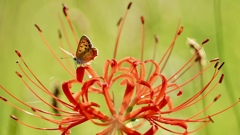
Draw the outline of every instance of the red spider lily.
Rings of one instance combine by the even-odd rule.
[[[239,103],[239,100],[235,103],[224,109],[215,113],[204,116],[201,115],[220,98],[220,94],[213,98],[212,102],[200,111],[186,118],[174,117],[174,114],[192,107],[197,103],[201,101],[213,91],[215,87],[222,82],[224,75],[220,72],[224,63],[220,63],[218,58],[211,60],[210,64],[194,75],[186,81],[180,84],[175,82],[201,59],[199,52],[208,40],[203,41],[201,47],[195,50],[194,55],[170,77],[166,77],[162,72],[164,70],[172,51],[176,40],[183,31],[183,27],[178,27],[173,40],[169,47],[161,59],[157,63],[155,60],[156,49],[155,49],[153,59],[144,61],[144,18],[141,16],[142,28],[142,53],[140,60],[133,57],[126,57],[118,61],[116,59],[118,45],[122,29],[129,10],[131,6],[131,2],[127,8],[127,12],[118,24],[119,26],[114,53],[113,59],[105,62],[102,75],[97,74],[90,65],[79,66],[75,71],[73,67],[68,67],[64,65],[51,48],[51,47],[45,39],[39,26],[35,24],[44,42],[57,60],[62,66],[74,79],[62,83],[62,89],[69,102],[62,100],[47,89],[28,66],[22,57],[19,51],[15,51],[21,61],[17,62],[23,75],[16,71],[16,73],[31,92],[47,105],[60,113],[52,113],[27,104],[12,94],[1,85],[0,88],[21,103],[33,110],[33,114],[16,106],[3,97],[0,98],[11,106],[32,116],[59,125],[54,128],[40,128],[29,125],[21,121],[16,117],[12,115],[10,117],[18,122],[31,128],[42,130],[59,130],[64,135],[70,134],[71,128],[88,121],[99,126],[106,127],[103,131],[97,132],[97,134],[123,134],[136,135],[140,134],[151,135],[156,133],[159,128],[175,134],[189,134],[197,131],[213,121],[212,117],[221,113],[231,108],[235,105]],[[183,87],[194,81],[210,68],[214,68],[213,74],[206,84],[192,95],[180,103],[174,103],[174,98],[181,98],[186,91]],[[25,80],[24,76],[32,83],[49,96],[53,98],[56,102],[68,108],[67,110],[62,109],[46,101],[35,92]],[[74,29],[68,15],[66,5],[63,10],[74,36],[78,42]],[[92,95],[95,97],[104,97],[105,104],[101,105],[93,100]],[[116,103],[120,102],[116,100],[117,93],[123,93],[119,107]],[[200,126],[194,129],[190,129],[188,125],[199,122]],[[73,91],[72,88],[76,84],[80,86],[78,91]],[[54,119],[46,117],[46,115],[60,117],[61,119]],[[104,111],[100,110],[102,106],[107,106],[108,110]],[[155,35],[155,48],[159,39]],[[65,28],[60,17],[59,17],[63,31]],[[147,124],[147,130],[140,129]],[[28,73],[22,67],[21,62],[27,69]],[[68,36],[64,33],[65,39],[68,40]],[[29,72],[33,77],[32,79],[28,74]],[[61,41],[62,37],[60,33],[59,36]],[[68,43],[69,47],[72,44]],[[148,70],[149,65],[151,68]],[[73,52],[71,48],[69,49]],[[88,77],[83,76],[88,75]]]

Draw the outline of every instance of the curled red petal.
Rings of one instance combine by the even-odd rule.
[[[172,110],[173,106],[173,102],[171,98],[169,97],[167,105],[169,110]]]
[[[131,100],[132,94],[133,96],[134,89],[135,88],[133,83],[132,85],[127,79],[126,82],[127,80],[127,84],[126,88],[122,102],[119,113],[119,115],[123,115],[124,111],[125,112],[129,105]]]
[[[109,79],[110,81],[113,75],[117,70],[118,65],[116,61],[117,60],[111,59],[113,60],[108,60],[105,62],[103,74],[104,74],[104,80],[107,82],[109,82]],[[108,74],[109,70],[108,72],[110,65],[111,67],[111,72],[109,76]]]
[[[149,88],[150,89],[152,89],[150,84],[147,82],[142,80],[138,80],[138,83],[143,85]]]
[[[189,128],[188,127],[185,121],[164,121],[160,120],[161,124],[162,123],[168,124],[181,127],[185,129]]]
[[[147,111],[152,112],[157,112],[160,110],[155,106],[146,106],[139,108],[129,113],[124,117],[124,121],[131,119],[134,119],[135,118],[142,113]],[[144,113],[142,117],[148,117],[148,113]]]
[[[142,134],[133,129],[127,127],[121,123],[120,122],[121,126],[120,129],[125,133],[128,135],[140,135]]]
[[[80,104],[82,105],[82,107],[86,108],[86,111],[88,111],[92,114],[99,115],[100,117],[100,114],[102,118],[106,118],[105,117],[105,114],[104,117],[102,117],[103,115],[103,113],[102,113],[95,108],[92,108],[92,106],[96,107],[100,107],[100,105],[94,102],[86,102],[88,103],[84,103]]]
[[[70,135],[71,133],[71,131],[66,129],[67,128],[61,125],[60,124],[58,128],[62,133],[64,135]]]
[[[78,100],[77,102],[74,97],[72,95],[71,90],[70,92],[71,82],[65,82],[62,84],[62,88],[65,95],[69,101],[70,102],[74,105],[77,105],[78,104]]]
[[[159,93],[158,96],[156,98],[155,103],[159,103],[161,100],[163,96],[164,98],[167,87],[167,79],[162,75],[160,75],[161,79],[162,79],[162,83],[160,87],[159,85],[159,91],[158,89]]]
[[[151,62],[155,67],[155,69],[153,73],[152,74],[152,75],[157,74],[161,73],[160,72],[160,68],[158,64],[153,60],[147,60],[143,63],[147,63]],[[150,77],[151,79],[151,76]]]
[[[89,66],[87,66],[86,65],[85,70],[87,70],[87,71],[91,77],[98,77],[97,73]]]
[[[90,86],[91,86],[96,83],[100,83],[99,80],[99,78],[93,78],[84,83],[81,90],[82,90],[82,94],[83,100],[82,98],[83,102],[87,102],[88,100],[88,94],[89,92],[88,91]]]
[[[145,104],[150,104],[154,102],[150,99],[142,98],[144,99],[140,99],[136,104],[138,105]]]
[[[151,135],[155,134],[158,130],[158,127],[155,125],[154,125],[145,133],[143,134],[146,135]]]
[[[140,64],[140,79],[143,80],[144,80],[144,78],[146,75],[146,71],[145,67],[143,63],[139,61],[135,61],[136,62],[133,62],[134,67],[135,66],[136,69],[138,64],[139,66]],[[137,65],[134,65],[135,63]]]
[[[98,133],[95,135],[104,135],[111,134],[114,129],[113,125],[110,125],[109,127]],[[120,132],[121,132],[121,131],[120,130]]]
[[[115,107],[114,109],[114,104],[109,93],[109,88],[107,84],[103,84],[102,87],[104,97],[108,107],[112,115],[115,116],[116,114]]]
[[[85,122],[86,120],[87,122],[87,118],[83,118],[85,119],[81,119],[78,121],[73,123],[66,127],[62,133],[62,135],[69,135],[70,133],[69,134],[70,130],[68,129],[72,129],[71,128],[76,126],[80,124]]]
[[[80,82],[84,81],[83,80],[84,75],[85,67],[81,67],[81,66],[77,68],[76,71],[76,80]]]
[[[170,99],[170,97],[169,96],[165,96],[158,105],[159,107],[159,109],[161,109],[167,105]]]
[[[106,115],[100,111],[96,108],[94,108],[91,106],[89,105],[94,104],[96,103],[84,103],[80,102],[78,106],[79,106],[81,113],[83,113],[86,118],[92,122],[97,125],[104,126],[108,125],[108,123],[110,120],[110,118]],[[93,121],[96,119],[101,120],[101,121],[105,121],[105,123],[101,123],[100,121],[100,124],[98,120],[97,122]]]

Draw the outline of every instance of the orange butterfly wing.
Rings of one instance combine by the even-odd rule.
[[[76,60],[77,64],[83,64],[88,62],[94,59],[98,54],[98,50],[95,48],[93,48],[93,46],[90,40],[87,36],[83,35],[80,40],[78,44],[78,47],[76,51]]]

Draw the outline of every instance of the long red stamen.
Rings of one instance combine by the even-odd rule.
[[[123,20],[122,18],[120,22],[119,20],[120,24],[119,29],[118,29],[116,41],[114,51],[113,59],[116,59],[117,51],[119,42],[120,36],[121,35],[124,24],[125,21],[129,10],[131,7],[132,3],[131,1],[128,5],[126,12],[123,18]]]
[[[68,8],[67,9],[66,5],[63,4],[63,11],[69,25],[75,39],[77,45],[79,41],[79,38],[78,40],[77,35],[74,29],[71,21],[67,12]]]
[[[171,112],[175,110],[180,110],[180,108],[182,109],[187,107],[191,105],[193,105],[193,101],[197,99],[195,98],[198,98],[200,94],[201,95],[205,90],[206,92],[206,90],[212,82],[219,72],[219,69],[216,73],[216,69],[215,72],[211,79],[204,87],[205,88],[201,88],[203,89],[197,93],[189,99],[180,105],[171,110]],[[218,83],[219,85],[219,82],[217,82],[209,92],[215,88]],[[209,93],[205,93],[207,94],[201,97],[200,98],[200,99],[195,102],[199,101]],[[169,112],[167,111],[168,112],[163,112],[165,113]]]
[[[198,119],[193,120],[196,121],[200,121],[198,120],[208,119],[209,117],[213,117],[226,111],[233,107],[239,103],[240,103],[240,98],[238,101],[233,104],[218,112],[210,115],[208,116],[203,117]],[[219,97],[215,97],[214,101],[216,98],[220,98]]]
[[[68,58],[67,60],[68,57],[71,58],[72,61],[72,57],[70,57],[65,53],[62,51],[61,51],[64,57],[65,58],[66,58],[67,65],[70,67],[72,74],[76,73],[75,72],[75,70],[69,60]],[[60,35],[62,35],[60,30],[58,31],[59,35],[59,43],[61,48],[65,48],[63,46],[62,40],[62,36]],[[65,35],[67,35],[66,33]],[[69,46],[70,46],[70,45],[69,44]]]
[[[64,38],[66,39],[67,45],[70,50],[70,52],[74,54],[75,52],[73,48],[73,46],[72,46],[67,33],[66,31],[65,24],[64,26],[63,21],[59,14],[58,15],[58,19],[60,23],[61,27],[61,29],[63,32]]]
[[[221,94],[217,95],[211,103],[203,109],[194,115],[188,118],[188,119],[192,119],[192,118],[196,117],[202,113],[206,114],[203,112],[207,112],[205,111],[213,105],[213,103],[214,103],[219,99],[221,95],[219,95]],[[201,97],[201,99],[202,99],[202,98]]]
[[[157,47],[159,40],[158,36],[155,34],[154,37],[155,40],[154,47],[152,60],[155,61],[157,49]],[[153,69],[153,65],[151,65],[148,75],[147,80],[148,80],[151,74]]]
[[[10,115],[11,118],[19,123],[28,127],[31,128],[39,130],[59,130],[59,128],[41,128],[32,126],[25,123],[21,121],[16,117],[14,115]]]
[[[169,77],[168,81],[169,81],[182,71],[183,73],[179,75],[181,76],[184,72],[192,66],[193,66],[193,65],[195,62],[188,67],[187,66],[190,62],[194,60],[195,56],[199,55],[198,54],[198,51],[196,51],[192,57],[182,66],[181,67],[177,72],[170,77]],[[203,46],[202,46],[198,49],[201,50]],[[186,70],[183,69],[186,68]]]
[[[6,89],[4,87],[0,86],[0,88],[10,95],[10,96],[22,104],[30,108],[32,108],[34,107],[24,102],[16,97],[12,94]],[[31,113],[22,109],[7,101],[8,100],[2,97],[0,98],[10,105],[19,110],[28,114],[29,114],[33,116],[37,116],[38,118],[38,116]],[[43,111],[39,109],[36,109],[40,112],[44,112],[42,113],[48,114],[54,116],[59,116],[55,114],[54,114],[44,111]],[[69,114],[71,114],[70,112]]]
[[[33,72],[29,67],[22,57],[20,57],[20,59],[24,64],[25,66],[34,78],[40,85],[40,86],[33,81],[26,73],[23,69],[19,62],[17,62],[18,65],[20,69],[29,80],[36,86],[41,90],[43,91],[55,99],[64,104],[68,106],[70,105],[68,105],[64,102],[60,100],[56,97],[46,88],[44,84],[42,84],[42,83]],[[22,77],[22,75],[21,75],[17,72],[16,72],[19,77]],[[19,56],[20,52],[16,50],[16,52]]]
[[[176,40],[182,32],[183,31],[183,27],[180,27],[180,22],[179,22],[177,27],[177,31],[176,32],[173,40],[171,44],[168,48],[166,52],[165,52],[163,56],[159,62],[159,65],[161,65],[163,61],[164,60],[165,60],[162,66],[162,68],[161,73],[163,71],[170,56],[176,41]]]
[[[54,53],[53,49],[52,49],[47,41],[44,37],[42,33],[43,32],[39,30],[39,26],[35,24],[36,29],[37,28],[40,35],[45,44],[51,52],[52,54],[55,58],[60,64],[71,76],[75,78],[75,75],[62,63],[58,56]]]
[[[141,56],[141,60],[143,63],[144,55],[144,36],[145,38],[144,34],[145,36],[144,27],[144,18],[145,17],[141,16],[142,30],[142,47]]]
[[[20,77],[20,78],[25,85],[26,87],[27,85],[27,87],[36,97],[47,105],[51,107],[52,108],[59,110],[60,110],[60,109],[52,105],[43,99],[30,87],[22,77]],[[18,73],[17,73],[18,75],[20,74]],[[62,111],[63,111],[63,110],[62,109]]]
[[[210,64],[205,68],[201,71],[196,74],[192,77],[183,83],[178,85],[180,86],[178,87],[182,87],[191,82],[206,71],[211,67],[213,66],[213,63]],[[178,88],[174,88],[172,89],[167,91],[167,93],[169,93],[177,89]],[[172,83],[176,81],[177,78],[178,80],[178,77],[172,81]]]

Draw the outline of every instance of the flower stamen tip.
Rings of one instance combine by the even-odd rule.
[[[154,36],[155,40],[156,43],[160,42],[159,41],[158,35],[155,34]]]
[[[60,40],[62,38],[62,34],[60,30],[58,30],[58,35]]]
[[[31,109],[34,113],[35,112],[38,110],[32,107]]]
[[[22,78],[22,75],[18,72],[16,71],[15,73],[21,78]]]
[[[221,94],[217,95],[214,99],[214,103],[215,102],[221,97]]]
[[[202,45],[203,45],[209,41],[209,39],[205,39],[202,43]]]
[[[212,120],[211,116],[208,116],[209,120],[213,123],[214,123],[213,118]]]
[[[222,68],[225,63],[224,61],[219,67],[218,70],[220,70]]]
[[[36,24],[33,25],[38,29],[39,32],[43,32],[42,31],[38,25]]]
[[[120,25],[122,21],[122,17],[118,20],[117,25],[117,26],[121,26]]]
[[[15,53],[19,56],[17,57],[21,57],[21,53],[17,50],[15,50]]]
[[[10,115],[11,118],[17,121],[18,121],[18,118],[13,115]]]
[[[131,7],[132,3],[131,1],[128,5],[127,9],[129,10]]]
[[[217,58],[215,58],[209,61],[212,62],[219,61],[221,59]]]
[[[0,95],[0,99],[6,102],[7,102],[7,99],[1,96]]]
[[[181,26],[178,32],[178,36],[179,35],[181,34],[183,30],[183,26]]]
[[[145,17],[141,16],[141,21],[143,25],[144,23],[144,18]]]
[[[67,11],[68,9],[66,5],[64,4],[62,4],[63,8],[63,12],[66,17],[67,15]]]
[[[222,74],[219,80],[219,83],[222,83],[224,76],[224,74]]]
[[[220,62],[216,62],[214,66],[214,68],[218,68],[217,67],[219,63]]]

